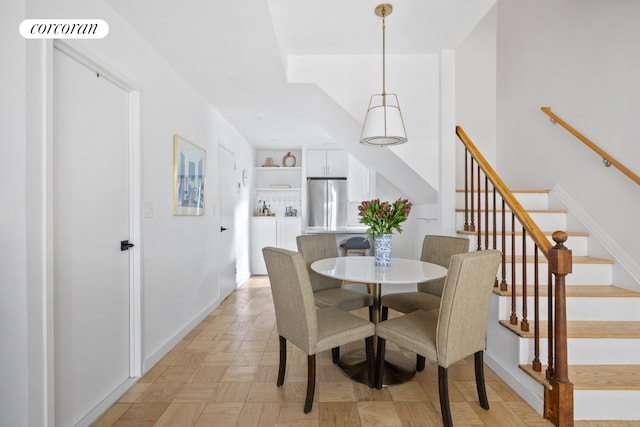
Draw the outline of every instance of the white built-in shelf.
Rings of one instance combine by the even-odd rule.
[[[301,171],[302,167],[265,167],[259,166],[255,168],[258,171],[274,171],[278,172],[285,171]]]

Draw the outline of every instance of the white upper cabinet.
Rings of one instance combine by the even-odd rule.
[[[353,155],[349,154],[348,157],[348,167],[349,171],[348,180],[348,201],[360,201],[370,199],[371,195],[371,186],[369,169],[356,159]]]
[[[347,152],[342,149],[307,149],[307,177],[347,177],[348,173],[348,167]]]

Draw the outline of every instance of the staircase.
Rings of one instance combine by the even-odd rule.
[[[618,287],[612,282],[613,260],[589,256],[589,234],[569,231],[566,246],[573,251],[573,272],[566,277],[566,284],[569,378],[574,387],[574,420],[640,420],[640,293]],[[485,362],[524,399],[539,412],[543,411],[544,389],[548,384],[545,375],[547,359],[547,285],[547,273],[545,264],[540,266],[540,297],[540,361],[543,365],[540,373],[532,370],[534,317],[533,286],[527,286],[527,297],[529,332],[522,331],[519,317],[517,325],[511,325],[511,286],[507,292],[495,288],[491,306]],[[539,227],[551,240],[551,231],[566,230],[566,211],[548,209],[549,190],[512,192]],[[526,242],[526,261],[522,256],[522,233],[516,237],[516,287],[518,309],[515,313],[521,313],[522,282],[520,265],[527,261],[527,283],[533,283],[533,268],[528,267],[532,263],[533,244]],[[476,250],[477,237],[475,232],[463,231],[464,208],[457,211],[457,227],[460,235],[469,235],[471,249]],[[509,255],[505,269],[507,282],[511,285],[511,258]],[[511,255],[511,242],[508,238],[506,248],[498,241],[497,248]],[[458,192],[457,207],[464,204],[464,190]]]

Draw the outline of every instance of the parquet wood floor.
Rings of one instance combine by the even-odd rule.
[[[437,384],[437,367],[429,365],[410,382],[377,390],[349,380],[331,362],[330,351],[318,355],[315,401],[310,414],[303,413],[306,383],[306,355],[295,347],[289,346],[287,371],[284,387],[276,387],[278,364],[278,340],[268,279],[262,275],[247,281],[191,332],[95,423],[95,427],[122,426],[219,426],[224,427],[297,426],[364,426],[441,426]],[[535,427],[553,425],[539,415],[487,367],[485,371],[490,410],[486,411],[479,406],[475,389],[473,358],[458,363],[449,369],[451,409],[455,426],[476,426]],[[581,427],[609,427],[638,426],[640,423],[582,421],[575,424]],[[415,355],[406,353],[413,360]],[[360,314],[366,317],[364,309]]]

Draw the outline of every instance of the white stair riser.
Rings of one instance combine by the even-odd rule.
[[[572,251],[573,256],[587,256],[587,236],[571,236],[569,241],[564,245]],[[496,243],[495,247],[499,250],[506,253],[507,255],[511,255],[512,240],[510,235],[507,235],[505,239],[505,248],[503,251],[502,238],[499,234],[496,238]],[[515,243],[516,255],[522,255],[522,235],[515,235]],[[526,242],[526,247],[527,255],[534,255],[534,244],[531,238],[527,237]],[[471,251],[477,250],[478,244],[477,236],[469,236],[470,244],[469,246]],[[494,249],[494,242],[493,237],[490,233],[488,240],[488,245],[490,249]],[[486,240],[484,235],[482,235],[480,243],[481,249],[486,249]],[[548,235],[548,239],[552,245],[556,244],[552,240]],[[539,256],[542,257],[542,255],[539,251]]]
[[[580,264],[574,263],[572,272],[565,277],[566,284],[570,285],[574,284],[589,285],[608,285],[612,284],[613,264]],[[507,262],[505,266],[506,280],[509,285],[515,281],[516,284],[523,284],[522,266],[516,263],[515,280],[512,278],[511,263]],[[540,263],[538,267],[538,282],[541,284],[547,284],[548,272],[548,263]],[[527,284],[531,285],[534,284],[535,272],[533,263],[527,263],[526,270]],[[500,280],[502,275],[501,270],[497,273]]]
[[[548,205],[548,193],[514,193],[515,197],[524,209],[547,209]],[[465,194],[461,192],[456,192],[456,206],[463,209],[465,205]],[[490,191],[488,195],[488,206],[493,209],[494,204],[492,191]],[[502,201],[500,196],[496,193],[496,201],[497,207],[500,211],[502,208]],[[478,193],[473,193],[473,200],[474,208],[478,208]],[[480,205],[483,209],[485,205],[485,193],[481,193],[480,198]],[[470,207],[471,201],[468,198],[467,202],[469,209]]]
[[[567,311],[567,319],[572,320],[597,320],[620,321],[640,321],[640,298],[608,298],[586,297],[569,297],[566,299]],[[499,297],[500,301],[498,306],[500,319],[507,320],[510,318],[511,310],[511,297]],[[534,314],[534,297],[527,297],[527,317],[530,324],[530,328],[533,328]],[[539,315],[540,320],[547,320],[547,298],[543,296],[540,300]],[[516,313],[520,323],[522,315],[522,298],[518,297],[516,300]]]
[[[529,215],[533,221],[537,224],[540,230],[547,231],[566,230],[566,214],[558,212],[530,212]],[[484,232],[486,229],[493,230],[494,228],[493,222],[494,220],[492,212],[489,212],[489,219],[487,224],[484,210],[482,210],[479,223],[477,213],[473,217],[473,222],[471,217],[468,217],[466,222],[471,226],[472,223],[475,227],[475,231],[479,229]],[[464,212],[456,212],[456,221],[457,229],[464,230],[465,219]],[[512,222],[511,215],[509,212],[505,218],[505,230],[511,231]],[[496,224],[495,229],[502,232],[502,219],[501,214],[497,214],[495,220]],[[515,223],[515,231],[522,231],[522,226],[516,218]]]
[[[568,338],[568,364],[587,364],[591,365],[606,364],[638,364],[640,361],[639,357],[640,353],[640,339],[586,338]],[[520,364],[529,364],[533,360],[534,350],[534,340],[529,338],[520,338],[521,342],[520,351]],[[540,339],[540,355],[539,360],[544,365],[548,364],[548,342],[546,338]]]
[[[575,420],[640,420],[640,394],[640,390],[574,390],[574,416]]]

